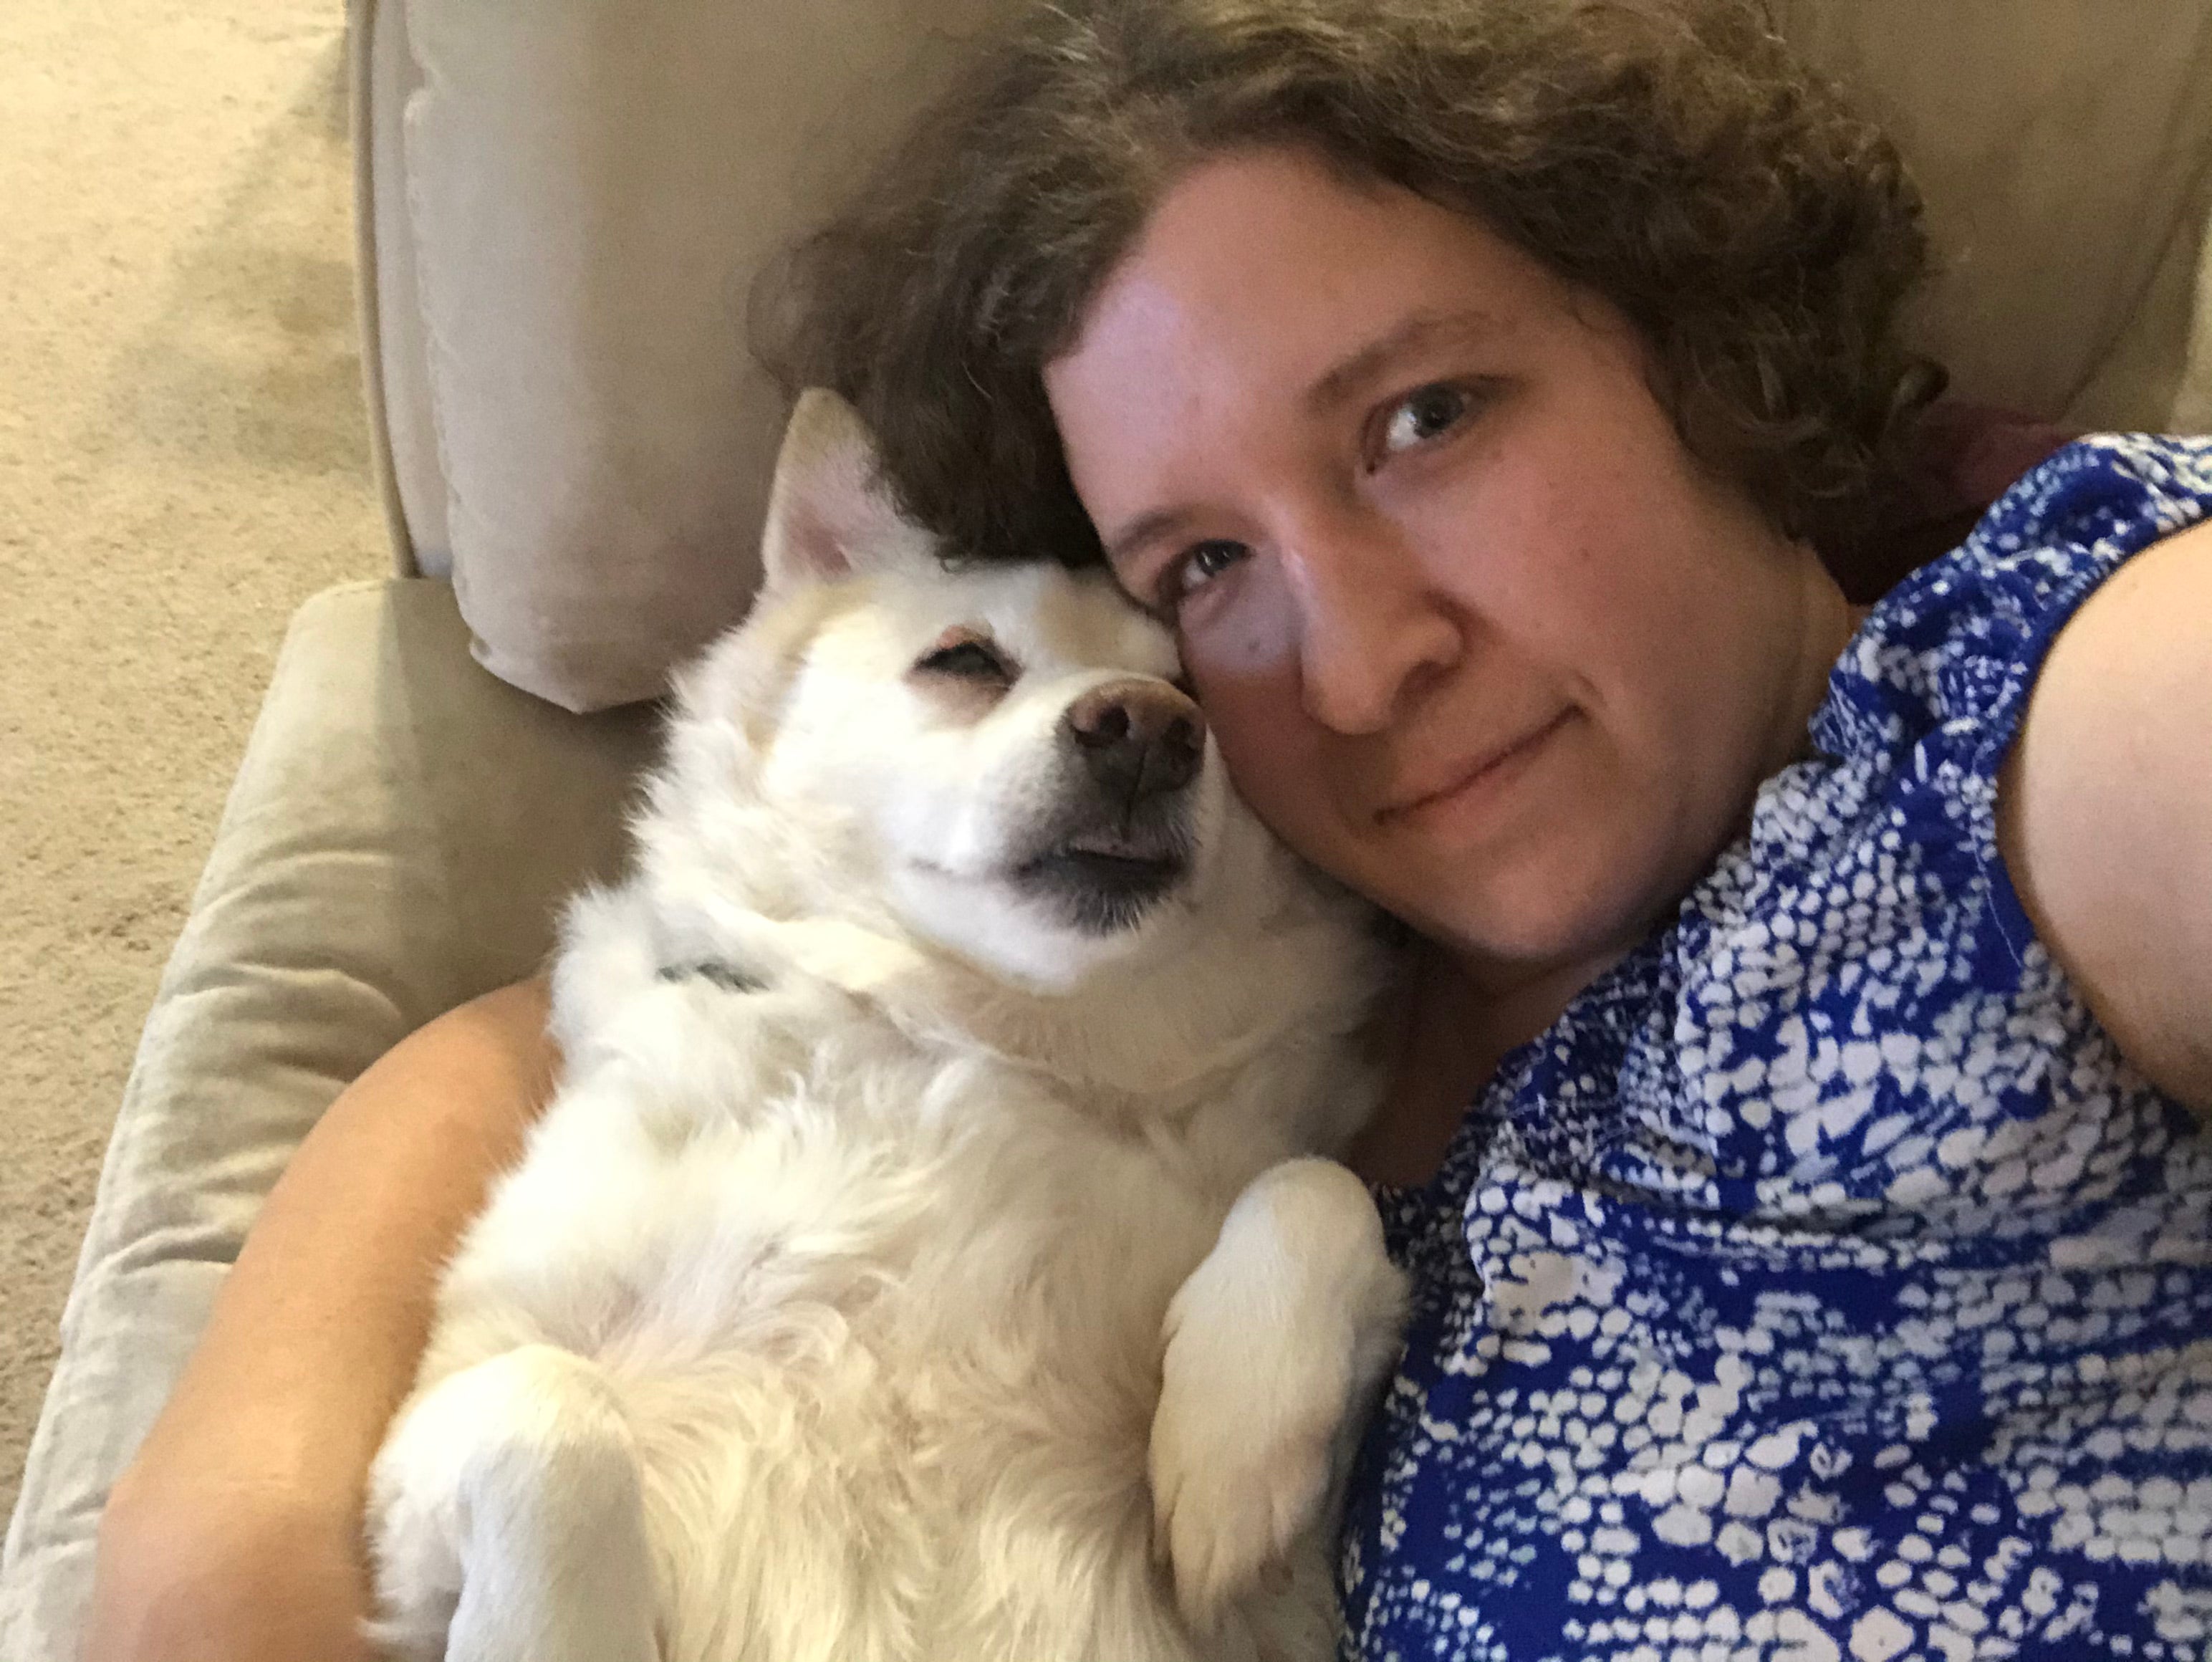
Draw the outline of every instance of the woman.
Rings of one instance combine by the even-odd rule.
[[[864,408],[908,507],[978,558],[1089,552],[1172,622],[1240,788],[1294,848],[1407,920],[1427,943],[1395,1090],[1358,1151],[1419,1288],[1407,1355],[1356,1474],[1345,1553],[1348,1649],[1358,1656],[2197,1655],[2212,1626],[2212,1159],[2188,1113],[2212,1105],[2212,450],[2150,441],[2070,449],[2014,489],[1972,543],[1881,598],[1844,556],[1929,384],[1890,332],[1921,258],[1916,203],[1885,144],[1800,79],[1740,6],[1152,2],[1038,21],[959,94],[812,259],[787,362]],[[406,1201],[360,1197],[349,1154],[403,1188],[409,1154],[374,1111],[428,1087],[498,1155],[543,1093],[539,1009],[520,992],[411,1040],[331,1111],[249,1246],[209,1342],[103,1531],[103,1656],[202,1654],[156,1634],[164,1598],[218,1622],[247,1603],[335,1653],[353,1574],[340,1524],[417,1344],[429,1262],[474,1202],[476,1164]],[[331,1241],[369,1228],[393,1247],[346,1288],[383,1320],[347,1353],[286,1309]],[[145,1543],[208,1495],[241,1543],[165,1563]],[[285,1534],[283,1598],[239,1592]],[[239,1401],[269,1406],[274,1454],[245,1451]],[[278,1378],[255,1386],[244,1357],[269,1336]],[[240,1622],[222,1654],[279,1654]]]

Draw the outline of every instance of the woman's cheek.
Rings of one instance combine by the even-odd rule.
[[[1233,783],[1255,808],[1295,788],[1302,747],[1296,740],[1305,725],[1292,688],[1276,677],[1215,673],[1211,667],[1186,665],[1200,707],[1215,737]]]
[[[1189,594],[1178,610],[1177,628],[1185,668],[1199,684],[1288,680],[1295,695],[1301,635],[1293,598],[1276,562],[1255,553]]]
[[[1325,774],[1323,759],[1306,747],[1306,730],[1291,722],[1272,721],[1255,709],[1225,709],[1216,729],[1229,781],[1245,804],[1274,837],[1297,855],[1356,887],[1361,874],[1346,867],[1344,830],[1332,809],[1334,794]]]

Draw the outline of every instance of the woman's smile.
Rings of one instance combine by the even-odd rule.
[[[1434,788],[1418,788],[1401,794],[1376,812],[1377,826],[1458,843],[1482,826],[1501,803],[1528,776],[1575,713],[1569,708],[1510,739],[1501,746],[1476,752],[1473,761],[1462,763],[1447,774],[1447,782]]]

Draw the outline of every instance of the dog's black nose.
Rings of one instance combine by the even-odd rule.
[[[1069,707],[1062,728],[1095,782],[1109,795],[1132,807],[1148,797],[1183,788],[1196,776],[1203,757],[1206,728],[1197,705],[1173,687],[1158,680],[1130,679],[1109,683],[1091,690]]]

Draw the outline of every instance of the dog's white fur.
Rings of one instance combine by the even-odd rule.
[[[1211,746],[1188,794],[1189,874],[1127,928],[1079,928],[1011,877],[1067,788],[1061,715],[1091,687],[1175,672],[1168,638],[1098,580],[1043,569],[949,574],[876,490],[868,436],[836,399],[809,393],[787,437],[771,510],[764,600],[689,677],[639,824],[635,875],[573,905],[554,982],[566,1082],[448,1267],[422,1374],[373,1470],[369,1515],[383,1643],[410,1657],[492,1662],[1158,1662],[1332,1655],[1331,1494],[1366,1397],[1394,1356],[1403,1294],[1364,1188],[1325,1159],[1357,1127],[1376,1088],[1354,1037],[1377,983],[1377,955],[1358,909],[1304,876],[1228,792]],[[1023,669],[995,703],[911,669],[952,628],[989,637]]]

